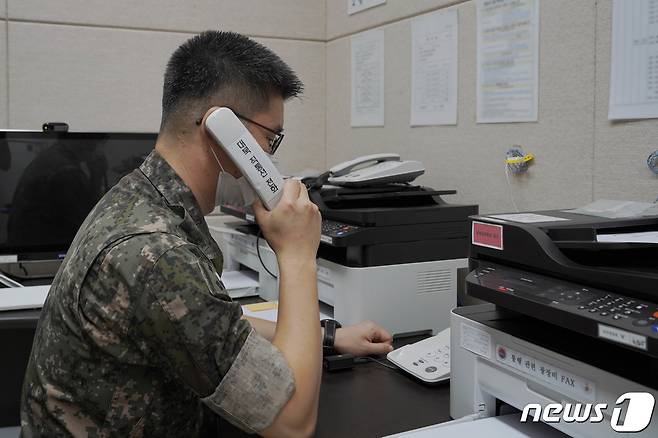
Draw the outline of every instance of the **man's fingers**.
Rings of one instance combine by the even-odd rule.
[[[285,181],[283,189],[283,194],[281,199],[287,201],[291,203],[295,202],[298,198],[301,187],[301,182],[291,179]]]
[[[393,341],[393,337],[392,336],[389,332],[384,329],[380,327],[379,326],[375,333],[375,339],[381,342],[391,343]]]
[[[261,200],[260,199],[256,199],[252,204],[252,208],[256,217],[257,221],[260,225],[261,219],[266,215],[268,211],[266,209],[263,205]]]
[[[299,182],[300,187],[299,198],[301,200],[307,201],[310,202],[310,198],[309,197],[307,188],[302,184],[304,183]]]
[[[386,354],[393,350],[393,347],[388,343],[368,343],[363,347],[368,355],[381,355]]]
[[[393,338],[389,332],[380,326],[372,322],[372,326],[370,328],[368,336],[369,339],[374,342],[383,342],[392,343]]]

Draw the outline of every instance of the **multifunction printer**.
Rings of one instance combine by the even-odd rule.
[[[486,416],[496,415],[505,403],[525,412],[526,421],[543,421],[571,436],[590,437],[611,437],[648,423],[633,436],[658,436],[658,420],[648,412],[648,401],[658,399],[658,217],[640,217],[613,219],[577,214],[566,210],[471,217],[470,271],[466,278],[466,293],[490,304],[457,308],[452,312],[451,333],[452,354],[451,417],[458,418],[479,413]]]
[[[450,310],[455,307],[459,273],[467,267],[467,254],[469,243],[468,217],[478,212],[478,205],[460,205],[447,203],[443,197],[456,191],[438,191],[423,187],[406,184],[387,184],[374,187],[338,187],[329,185],[310,190],[310,199],[319,206],[323,218],[321,242],[318,254],[318,287],[320,302],[329,307],[324,311],[345,325],[367,319],[375,320],[392,333],[400,335],[422,332],[435,332],[449,326]],[[262,238],[258,238],[258,229],[253,216],[248,211],[223,206],[222,211],[244,219],[252,225],[236,228],[244,234],[226,233],[223,239],[227,248],[227,263],[242,269],[253,269],[259,273],[261,297],[270,300],[279,297],[275,278],[278,274],[275,257]]]

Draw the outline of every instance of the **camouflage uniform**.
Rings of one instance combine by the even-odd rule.
[[[137,170],[124,178],[102,198],[83,223],[53,283],[42,311],[24,383],[21,413],[22,435],[157,436],[188,436],[198,433],[204,421],[202,404],[248,432],[260,431],[271,424],[294,390],[293,376],[281,352],[254,331],[242,315],[240,305],[231,301],[220,280],[221,252],[211,237],[200,209],[191,191],[162,157],[155,150]]]

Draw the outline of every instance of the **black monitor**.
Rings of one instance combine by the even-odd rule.
[[[20,131],[0,131],[0,264],[21,261],[63,259],[78,229],[88,214],[101,197],[124,176],[138,167],[154,147],[157,133],[99,133]]]

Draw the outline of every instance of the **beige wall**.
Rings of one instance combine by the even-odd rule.
[[[479,203],[483,212],[513,211],[504,171],[504,153],[512,144],[521,144],[536,156],[536,163],[526,176],[511,178],[511,191],[520,210],[573,207],[603,196],[653,201],[658,194],[655,178],[646,167],[645,160],[650,151],[658,148],[658,120],[613,124],[607,121],[608,91],[609,83],[611,0],[542,0],[540,16],[540,82],[539,123],[476,124],[476,30],[474,1],[418,1],[390,0],[384,5],[347,17],[345,2],[328,0],[327,5],[327,161],[329,165],[363,154],[386,150],[401,153],[404,158],[423,160],[428,171],[420,182],[439,189],[458,189],[459,195],[449,198],[456,201]],[[459,104],[457,126],[410,128],[410,48],[411,18],[419,14],[448,7],[457,9],[459,16]],[[350,35],[372,28],[383,28],[385,32],[385,82],[386,126],[382,128],[350,128]]]
[[[658,120],[649,120],[611,123],[607,118],[610,81],[611,34],[612,0],[599,0],[597,12],[597,53],[596,92],[595,98],[596,104],[594,115],[596,122],[593,177],[595,198],[622,199],[634,199],[652,202],[658,197],[658,178],[647,169],[646,160],[650,153],[658,149]]]
[[[118,131],[157,131],[159,127],[162,78],[167,59],[177,46],[192,35],[206,29],[234,30],[251,36],[274,50],[296,70],[307,86],[303,99],[291,101],[287,106],[285,147],[280,148],[283,168],[294,171],[310,167],[323,168],[325,164],[325,21],[324,0],[293,1],[241,0],[238,8],[235,1],[195,0],[191,1],[161,0],[134,1],[66,0],[51,2],[32,0],[9,0],[6,8],[3,0],[0,11],[7,14],[1,30],[0,63],[4,68],[0,78],[0,124],[13,129],[39,129],[43,121],[67,121],[73,130]],[[300,154],[293,156],[289,150],[300,150]]]
[[[245,0],[238,2],[209,0],[77,1],[0,0],[0,127],[35,130],[46,120],[64,120],[77,130],[157,131],[160,116],[161,78],[167,58],[173,49],[192,34],[208,28],[230,29],[250,35],[274,49],[297,70],[307,87],[303,98],[287,103],[286,139],[280,153],[285,170],[320,169],[356,156],[381,151],[394,151],[426,163],[427,173],[420,182],[438,188],[456,188],[459,192],[454,201],[479,203],[485,213],[513,209],[504,173],[503,155],[511,144],[521,144],[538,158],[527,176],[511,178],[511,191],[520,209],[567,208],[605,197],[654,201],[656,177],[645,167],[646,156],[658,146],[658,124],[656,120],[612,123],[607,120],[610,59],[611,0],[542,0],[540,15],[540,98],[538,123],[484,125],[475,123],[475,4],[473,0],[388,0],[386,4],[348,17],[345,0]],[[459,12],[459,113],[458,126],[410,128],[410,21],[415,15],[451,7]],[[386,126],[381,128],[351,128],[349,124],[350,102],[350,35],[373,28],[384,28],[386,37],[385,74]]]

